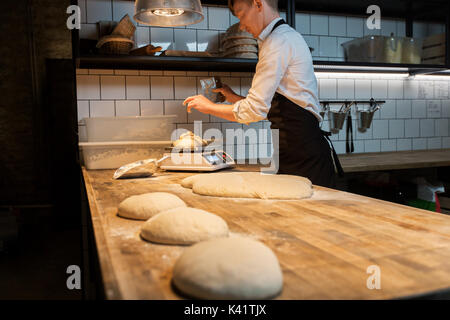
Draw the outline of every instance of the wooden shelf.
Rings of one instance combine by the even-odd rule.
[[[94,55],[90,56],[83,56],[77,59],[77,68],[114,69],[141,69],[166,70],[221,71],[254,72],[257,60],[253,59],[223,58],[186,57],[170,57],[166,56],[162,57],[148,56],[111,56]]]
[[[182,70],[205,71],[222,71],[245,72],[254,72],[257,61],[256,59],[226,58],[184,57],[171,57],[165,56],[161,57],[151,56],[130,56],[120,55],[116,56],[104,55],[86,55],[77,59],[77,68],[106,69],[140,69],[163,70]],[[376,63],[356,63],[342,62],[314,61],[315,70],[334,72],[371,72],[394,73],[392,72],[426,73],[442,71],[449,68],[439,65],[390,64]]]

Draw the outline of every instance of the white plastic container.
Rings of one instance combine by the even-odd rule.
[[[123,165],[136,161],[152,158],[158,159],[162,157],[165,152],[167,152],[166,148],[171,147],[173,141],[123,141],[119,142],[80,142],[79,145],[83,156],[84,164],[88,170],[101,169],[116,169]]]
[[[140,116],[118,117],[103,117],[85,118],[83,119],[86,125],[87,141],[92,142],[123,141],[166,141],[171,139],[171,134],[175,128],[174,123],[176,119],[177,115],[162,115],[160,116]]]

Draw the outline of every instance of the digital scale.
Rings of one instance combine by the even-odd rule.
[[[165,153],[160,164],[160,169],[175,171],[215,171],[227,168],[235,167],[235,162],[228,154],[223,151],[219,151],[213,150],[209,151],[205,151],[201,148],[197,149],[181,150],[177,152],[174,148],[171,153]]]

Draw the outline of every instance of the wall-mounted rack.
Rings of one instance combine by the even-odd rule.
[[[369,128],[370,128],[372,121],[374,113],[381,107],[380,105],[385,103],[385,100],[376,100],[372,98],[369,100],[324,100],[319,102],[322,106],[322,111],[320,112],[322,119],[328,110],[329,115],[330,127],[331,131],[335,133],[342,129],[343,124],[352,105],[355,105],[358,121],[358,128],[360,131],[364,131]],[[331,104],[341,104],[341,108],[338,110],[331,110],[329,106]],[[371,106],[366,110],[362,109],[358,109],[358,104],[368,104]]]

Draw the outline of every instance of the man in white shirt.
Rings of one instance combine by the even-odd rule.
[[[278,0],[229,0],[230,11],[240,20],[240,28],[250,33],[258,40],[259,50],[259,57],[251,87],[246,97],[239,96],[226,85],[217,91],[222,93],[231,105],[216,104],[201,95],[189,97],[184,101],[189,112],[192,107],[201,112],[225,119],[246,124],[266,119],[271,122],[271,129],[279,129],[279,150],[275,150],[279,157],[278,173],[300,175],[310,178],[313,183],[324,186],[333,186],[335,182],[335,169],[333,158],[336,162],[336,168],[341,169],[333,148],[333,156],[329,144],[319,126],[319,122],[323,120],[319,112],[319,103],[317,91],[317,82],[314,72],[311,55],[308,46],[301,35],[282,20],[278,12]]]

